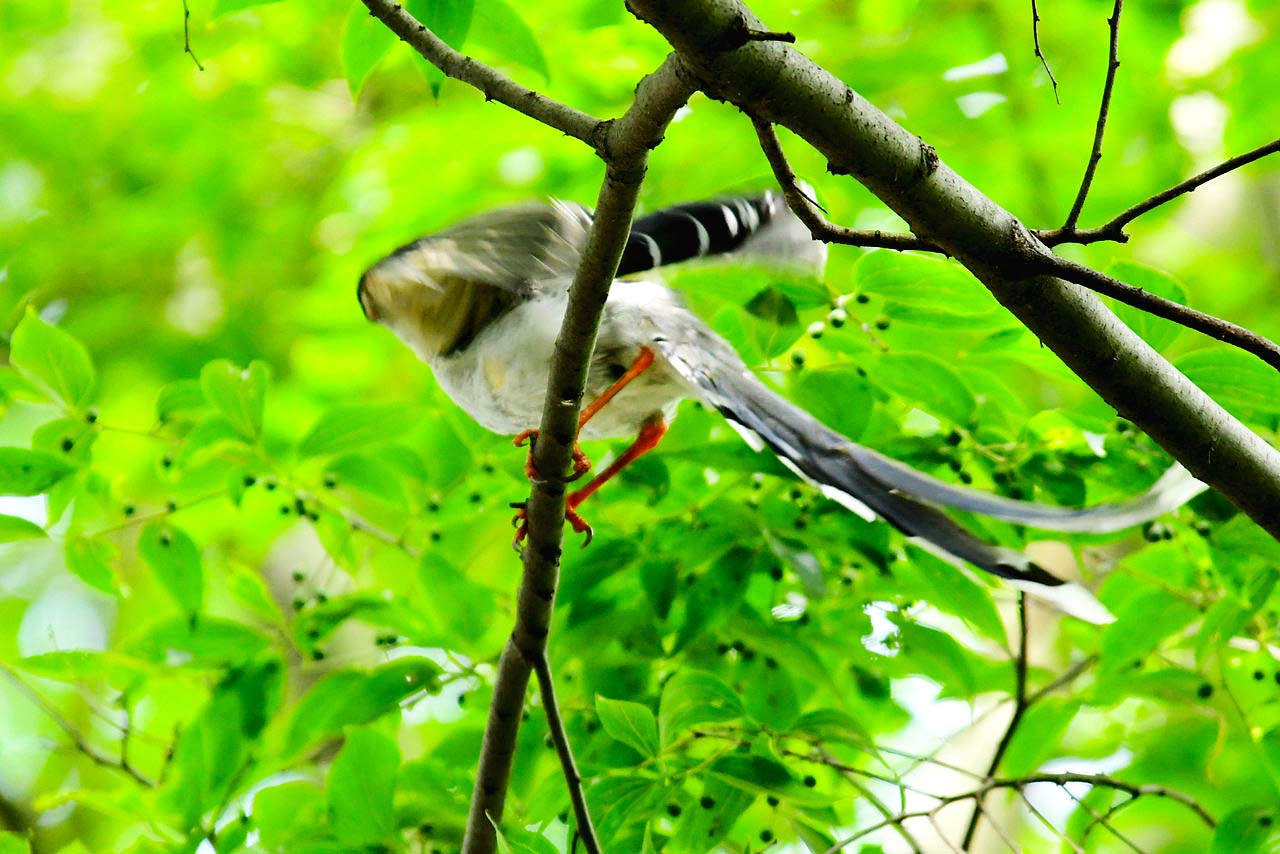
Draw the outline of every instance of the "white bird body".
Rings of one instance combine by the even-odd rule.
[[[936,554],[981,568],[1083,619],[1101,624],[1114,618],[1086,588],[1058,579],[1020,552],[979,539],[940,510],[944,506],[1051,530],[1103,533],[1137,525],[1168,512],[1206,488],[1177,465],[1145,493],[1123,504],[1071,509],[1019,501],[940,481],[846,438],[763,385],[725,340],[685,308],[675,293],[651,278],[616,280],[605,307],[585,390],[588,403],[606,394],[624,374],[631,380],[584,424],[580,438],[641,437],[602,479],[655,445],[683,398],[694,397],[720,412],[758,450],[768,446],[785,465],[828,497],[864,517],[881,517]],[[371,268],[361,279],[359,294],[366,316],[387,326],[431,366],[442,388],[483,427],[502,434],[519,435],[539,424],[568,289],[591,223],[590,212],[574,204],[554,202],[493,211],[404,246]],[[618,274],[640,273],[668,263],[706,255],[743,256],[821,268],[827,254],[775,194],[677,206],[636,221]],[[598,487],[599,478],[569,498],[570,511]],[[641,353],[653,361],[635,373]]]

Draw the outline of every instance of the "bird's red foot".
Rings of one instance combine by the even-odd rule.
[[[512,545],[516,552],[520,552],[528,533],[527,502],[517,502],[509,505],[517,511],[511,522],[516,529]],[[573,507],[569,506],[566,510],[565,521],[570,524],[575,533],[586,534],[582,544],[583,549],[589,545],[593,537],[593,528],[586,520],[581,517]]]
[[[534,447],[539,431],[535,429],[528,429],[515,436],[512,443],[517,447],[522,447],[528,444],[530,448],[525,465],[525,472],[528,479],[532,481],[543,480],[534,463]],[[591,469],[592,463],[575,441],[573,452],[573,473],[563,481],[569,483],[577,480]]]

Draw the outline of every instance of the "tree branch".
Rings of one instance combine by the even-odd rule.
[[[640,83],[633,103],[624,115],[608,126],[599,148],[607,168],[589,236],[571,289],[565,317],[556,343],[534,462],[538,472],[564,472],[568,468],[577,436],[577,423],[591,355],[605,301],[627,237],[650,150],[660,143],[668,123],[692,92],[683,62],[673,54],[658,70]],[[528,534],[514,630],[500,658],[463,848],[464,854],[492,854],[497,842],[490,819],[501,819],[528,680],[534,663],[544,660],[559,573],[565,513],[565,479],[548,478],[534,482],[527,508]],[[584,836],[590,824],[580,820]]]
[[[786,157],[772,124],[753,117],[752,121],[763,152],[790,208],[808,229],[815,240],[852,246],[886,248],[900,251],[913,250],[939,252],[938,247],[913,235],[875,230],[857,230],[833,224],[823,216],[816,202],[801,189],[798,178]]]
[[[1055,255],[1044,257],[1042,268],[1045,272],[1140,309],[1152,315],[1166,319],[1253,354],[1280,371],[1280,345],[1261,335],[1239,325],[1193,309],[1113,278],[1085,266]]]
[[[1191,192],[1209,181],[1257,160],[1280,151],[1280,139],[1276,139],[1215,166],[1179,183],[1132,206],[1102,226],[1090,229],[1066,229],[1038,230],[1033,233],[1048,247],[1069,243],[1084,245],[1107,241],[1126,243],[1130,237],[1123,231],[1133,220],[1183,195]]]
[[[1065,233],[1075,231],[1098,165],[1102,157],[1103,141],[1116,74],[1119,64],[1118,56],[1119,26],[1123,0],[1115,0],[1112,13],[1108,20],[1110,34],[1109,59],[1091,153],[1082,180],[1079,190],[1062,229]]]
[[[607,126],[598,118],[557,101],[519,84],[491,67],[453,49],[394,0],[361,0],[371,13],[428,61],[446,75],[469,85],[483,93],[486,100],[497,101],[545,125],[583,142],[598,150],[603,142]]]
[[[1060,105],[1061,101],[1059,96],[1057,80],[1054,76],[1040,45],[1038,26],[1041,20],[1038,10],[1037,0],[1031,0],[1031,4],[1033,19],[1033,36],[1034,54],[1040,61],[1051,83],[1056,103]]]
[[[1039,272],[1048,252],[1023,224],[942,162],[935,150],[792,47],[778,42],[752,42],[728,53],[711,47],[732,27],[765,28],[740,0],[630,0],[630,8],[662,33],[687,60],[702,89],[757,117],[788,127],[825,154],[832,173],[853,175],[903,218],[916,235],[935,244],[965,266],[1048,347],[1123,416],[1133,421],[1200,479],[1212,486],[1274,536],[1280,537],[1280,454],[1230,415],[1132,332],[1092,294],[1065,280]]]
[[[582,779],[576,764],[560,713],[549,661],[545,654],[533,662],[533,669],[537,679],[551,737],[561,763],[563,775],[566,781],[577,824],[576,830],[589,854],[600,854],[601,848],[588,809],[582,785]]]
[[[21,693],[25,696],[57,725],[68,737],[77,751],[99,766],[117,770],[132,778],[136,782],[148,788],[154,788],[157,784],[133,767],[124,755],[118,760],[100,753],[90,745],[83,735],[48,701],[30,686],[7,664],[0,662],[0,673]]]
[[[984,779],[989,780],[993,779],[1019,725],[1030,704],[1027,695],[1027,676],[1028,662],[1027,658],[1028,636],[1027,613],[1025,594],[1019,591],[1017,598],[1018,624],[1018,645],[1014,659],[1015,683],[1015,707],[1009,722],[994,752]],[[974,807],[961,842],[961,849],[966,852],[970,850],[983,810],[984,793],[975,796]]]

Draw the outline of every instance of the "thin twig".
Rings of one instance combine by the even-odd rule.
[[[1019,786],[1015,790],[1028,811],[1037,819],[1053,834],[1070,847],[1075,854],[1086,854],[1085,850],[1072,838],[1060,830],[1029,800],[1023,788]]]
[[[1038,10],[1037,0],[1031,0],[1033,19],[1033,34],[1034,54],[1040,61],[1051,83],[1056,103],[1061,104],[1058,89],[1058,83],[1040,46],[1038,26],[1041,20]]]
[[[1002,737],[996,748],[985,776],[988,780],[994,777],[1022,718],[1029,706],[1026,689],[1028,664],[1027,658],[1028,636],[1027,613],[1025,594],[1019,592],[1017,598],[1018,626],[1018,646],[1014,656],[1015,690],[1014,696],[1015,704],[1014,711]],[[961,848],[966,852],[970,850],[982,813],[983,796],[979,795],[975,800],[974,807],[962,839]]]
[[[588,144],[603,155],[604,138],[609,126],[598,118],[557,101],[519,84],[487,65],[454,50],[394,0],[361,0],[371,13],[445,75],[470,85],[483,93],[486,100],[497,101],[547,126]]]
[[[1081,809],[1088,813],[1092,819],[1080,841],[1083,843],[1087,837],[1089,831],[1095,826],[1101,826],[1137,854],[1146,854],[1143,850],[1115,828],[1108,820],[1113,810],[1108,810],[1107,814],[1101,814],[1088,805],[1084,799],[1075,796],[1068,788],[1062,789],[1077,805]]]
[[[1038,262],[1042,271],[1140,309],[1149,314],[1166,319],[1253,354],[1269,365],[1280,371],[1280,345],[1251,330],[1220,318],[1201,312],[1113,278],[1090,268],[1061,257],[1046,253]]]
[[[1188,808],[1210,829],[1216,828],[1216,821],[1198,801],[1182,792],[1158,785],[1133,784],[1102,774],[1067,773],[1036,773],[1014,778],[997,778],[989,780],[973,790],[945,796],[936,796],[937,803],[930,807],[900,813],[861,829],[831,846],[823,854],[837,854],[849,845],[882,829],[900,824],[914,818],[925,818],[933,816],[949,805],[971,800],[978,804],[991,791],[999,789],[1012,789],[1020,792],[1027,786],[1042,783],[1053,784],[1063,788],[1074,783],[1113,789],[1130,795],[1131,799],[1146,796],[1164,798],[1178,803]]]
[[[1064,224],[1061,229],[1069,233],[1075,230],[1102,155],[1103,140],[1117,71],[1120,63],[1118,59],[1119,29],[1123,0],[1115,0],[1112,13],[1108,20],[1110,35],[1109,58],[1091,152],[1079,190]]]
[[[1027,697],[1027,704],[1031,705],[1037,702],[1049,694],[1070,683],[1097,662],[1098,656],[1094,654],[1078,661],[1051,682]]]
[[[786,157],[776,133],[770,122],[752,118],[761,147],[790,208],[809,230],[815,240],[853,246],[886,248],[900,251],[913,250],[940,252],[938,247],[911,234],[888,232],[876,230],[857,230],[833,224],[820,213],[820,207],[800,186],[798,178]]]
[[[51,719],[71,740],[75,749],[97,765],[117,770],[127,775],[145,787],[154,788],[157,784],[148,778],[127,762],[104,755],[96,751],[76,728],[50,703],[30,686],[7,664],[0,662],[0,671],[11,684]]]
[[[1130,207],[1102,226],[1090,229],[1064,229],[1040,230],[1033,232],[1045,245],[1052,246],[1070,243],[1085,245],[1097,242],[1110,241],[1124,243],[1130,239],[1124,230],[1133,220],[1183,195],[1192,192],[1205,183],[1250,163],[1280,151],[1280,139],[1277,139],[1228,160],[1185,180]]]
[[[187,0],[183,0],[182,4],[184,17],[183,23],[184,41],[184,52],[189,55],[199,71],[205,71],[204,67],[200,62],[194,53],[191,46],[189,20],[190,22],[190,13]]]
[[[576,820],[576,833],[581,839],[588,854],[600,854],[601,849],[589,812],[581,777],[576,764],[559,709],[549,661],[544,653],[532,663],[539,685],[539,689],[550,734],[561,763],[562,773],[568,789]]]

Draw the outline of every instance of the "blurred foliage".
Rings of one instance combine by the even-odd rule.
[[[0,852],[457,851],[497,655],[512,621],[517,574],[507,504],[524,496],[520,453],[459,414],[407,350],[363,319],[353,294],[360,271],[394,246],[482,209],[535,196],[592,201],[602,170],[585,148],[429,71],[352,1],[190,0],[190,49],[185,56],[182,3],[9,0],[0,6],[0,287],[9,361],[0,386],[0,665]],[[984,773],[1013,686],[1011,593],[940,563],[885,527],[852,517],[741,444],[717,417],[688,404],[665,444],[589,507],[597,543],[568,553],[551,653],[595,818],[608,851],[813,851],[907,808],[910,791],[971,788],[929,757]],[[1031,707],[1009,750],[1003,772],[1083,770],[1187,792],[1221,821],[1216,834],[1178,802],[1086,787],[990,796],[989,813],[1024,850],[1133,850],[1174,852],[1275,850],[1280,786],[1280,700],[1276,600],[1280,545],[1210,495],[1143,532],[1069,540],[975,520],[986,536],[1083,569],[1119,621],[1099,630],[1033,607],[1030,688],[1038,691],[1080,661],[1080,674]],[[707,266],[673,276],[692,304],[790,396],[848,435],[929,472],[1007,494],[1072,505],[1136,493],[1169,461],[1080,384],[963,271],[938,259],[836,248],[824,282]],[[1105,63],[1109,1],[1042,2],[1039,34],[1062,104],[1031,49],[1030,4],[979,0],[761,0],[752,6],[808,53],[935,146],[965,177],[1038,228],[1061,224],[1087,158]],[[1280,125],[1280,6],[1260,0],[1161,1],[1126,6],[1106,152],[1081,224],[1088,226],[1214,162],[1267,141]],[[1280,176],[1265,160],[1138,220],[1130,243],[1063,250],[1136,283],[1279,337]],[[624,110],[637,80],[666,55],[665,42],[612,1],[421,0],[407,4],[453,42],[559,99],[607,118]],[[647,207],[768,185],[768,170],[738,111],[697,96],[654,154],[642,202]],[[1280,422],[1280,380],[1249,358],[1128,310],[1123,317],[1269,440]],[[569,851],[568,797],[535,699],[522,732],[504,830],[510,851]],[[840,223],[894,228],[897,219],[789,136],[789,154]],[[848,850],[899,851],[905,842],[889,827]],[[958,805],[938,817],[954,837],[967,815]],[[986,829],[976,850],[1005,850]]]

